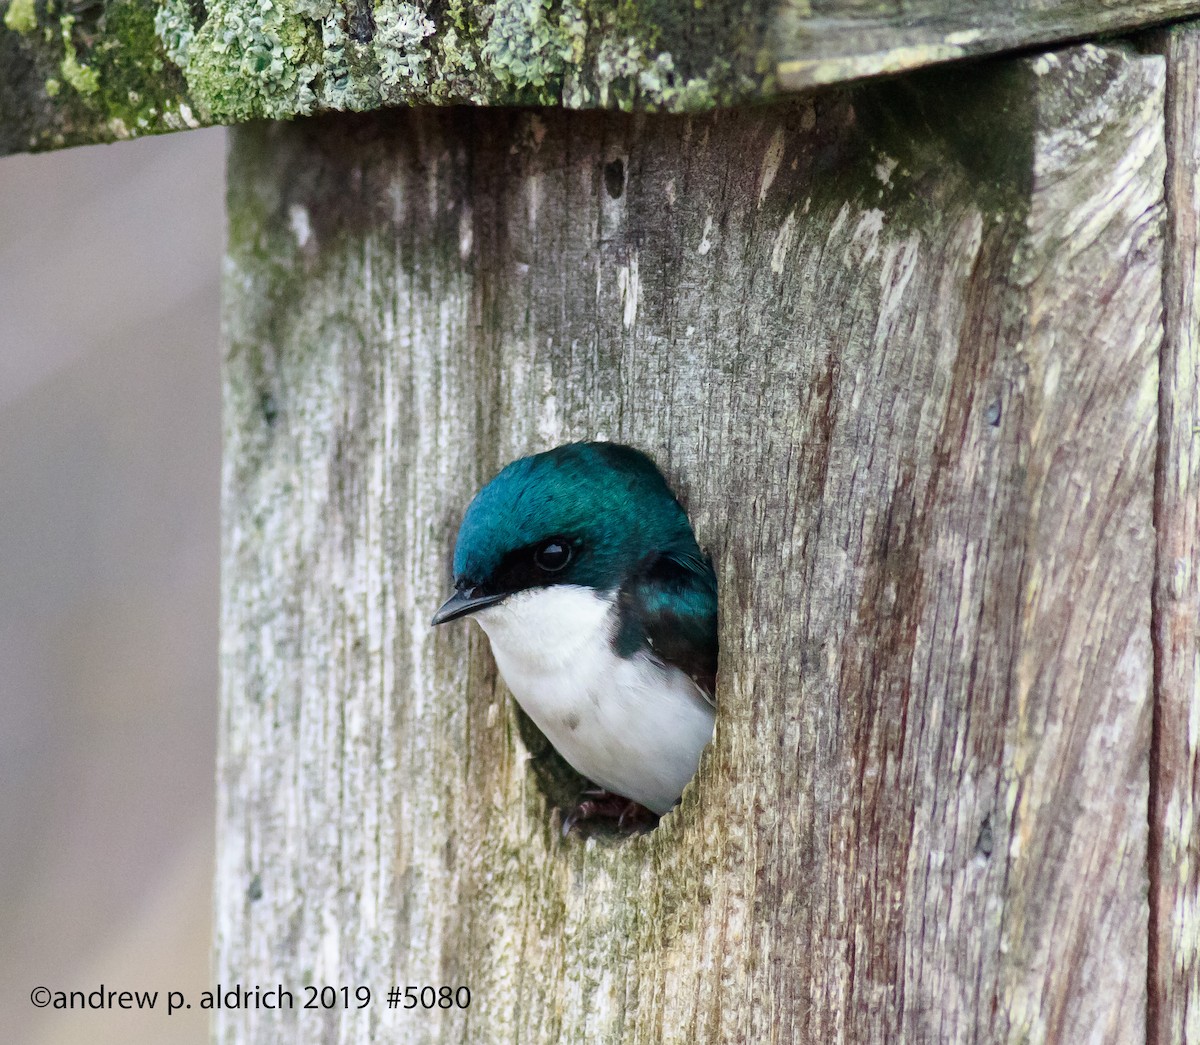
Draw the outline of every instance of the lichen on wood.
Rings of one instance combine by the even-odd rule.
[[[763,77],[756,76],[753,49],[762,33],[752,13],[742,33],[719,38],[712,25],[729,11],[727,3],[696,11],[686,45],[675,29],[672,5],[600,0],[504,0],[486,5],[458,0],[445,6],[386,0],[364,6],[309,0],[287,6],[270,0],[215,0],[197,25],[187,0],[166,0],[158,15],[159,29],[184,71],[194,97],[215,120],[241,120],[252,116],[277,117],[323,110],[362,110],[393,104],[561,104],[571,108],[599,107],[681,109],[731,101],[761,89]]]
[[[994,0],[965,8],[948,0],[867,6],[848,0],[767,2],[763,0],[495,0],[211,0],[0,0],[0,152],[120,138],[213,122],[235,123],[254,118],[282,119],[325,111],[363,111],[398,105],[528,105],[680,112],[769,99],[783,90],[799,90],[1015,48],[1147,25],[1200,12],[1200,0],[1155,0],[1138,4],[1113,4],[1098,0],[1027,0],[1014,6]]]
[[[768,8],[746,0],[727,0],[694,8],[671,0],[637,4],[634,0],[529,0],[414,2],[406,0],[217,0],[202,6],[183,0],[100,0],[66,9],[55,0],[8,0],[0,40],[0,142],[4,151],[124,137],[210,122],[234,123],[254,118],[286,118],[325,110],[357,111],[402,104],[550,105],[678,110],[704,108],[769,92],[770,71],[761,54]]]

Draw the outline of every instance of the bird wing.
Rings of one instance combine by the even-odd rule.
[[[628,657],[642,649],[686,673],[697,685],[710,703],[714,703],[718,648],[717,627],[717,585],[711,561],[697,551],[668,552],[648,557],[618,591],[618,654]]]

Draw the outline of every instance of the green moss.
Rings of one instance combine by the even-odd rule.
[[[188,124],[185,118],[175,119],[185,88],[182,78],[169,64],[156,31],[153,9],[135,0],[110,4],[105,14],[103,36],[89,57],[99,74],[100,96],[98,100],[116,135],[131,134],[159,127],[164,123],[168,126]]]
[[[481,85],[481,47],[470,26],[452,24],[437,38],[438,72],[431,85],[428,99],[435,104],[457,103],[487,104],[487,96]]]
[[[105,0],[101,3],[79,2],[65,5],[59,0],[34,0],[38,23],[36,31],[21,34],[0,32],[0,79],[6,66],[27,70],[22,77],[38,97],[28,109],[18,110],[0,131],[0,150],[57,147],[116,139],[200,125],[190,110],[185,81],[176,67],[168,61],[154,26],[156,10],[154,0]]]
[[[32,32],[37,26],[37,18],[33,0],[10,0],[4,19],[4,23],[7,28],[15,32],[22,33]]]
[[[762,95],[767,76],[749,71],[758,64],[757,30],[749,18],[739,31],[729,31],[726,5],[695,3],[689,11],[687,5],[621,0],[614,4],[595,3],[588,35],[588,49],[594,56],[592,61],[594,93],[581,99],[582,104],[631,110],[700,111]]]
[[[81,95],[95,94],[99,89],[99,75],[94,68],[83,64],[78,60],[76,49],[72,37],[72,31],[76,20],[74,15],[68,14],[61,18],[60,23],[64,54],[60,67],[62,78]]]

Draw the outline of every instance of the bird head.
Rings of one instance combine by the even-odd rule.
[[[651,555],[694,548],[695,542],[685,513],[653,461],[640,451],[619,444],[593,442],[569,444],[512,462],[478,492],[467,509],[459,531],[453,561],[455,591],[432,618],[436,626],[499,603],[515,593],[557,585],[575,585],[602,591],[614,591],[628,574]]]

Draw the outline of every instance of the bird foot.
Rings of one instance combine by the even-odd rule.
[[[606,820],[614,823],[617,830],[629,833],[638,833],[650,830],[658,823],[659,817],[646,807],[632,800],[600,788],[591,788],[583,792],[577,805],[564,818],[562,824],[562,834],[565,838],[576,825],[589,820]]]

